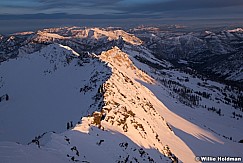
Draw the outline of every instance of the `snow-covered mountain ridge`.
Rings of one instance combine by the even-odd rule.
[[[71,119],[77,121],[84,115],[87,115],[87,108],[93,103],[91,97],[95,95],[95,91],[90,91],[88,95],[80,94],[80,88],[85,86],[93,90],[98,89],[97,86],[106,80],[109,76],[109,68],[102,64],[103,63],[96,62],[88,58],[84,58],[80,59],[77,53],[65,46],[55,44],[51,44],[37,52],[20,57],[1,63],[1,68],[0,72],[2,88],[0,96],[9,95],[9,102],[2,100],[1,105],[1,134],[0,136],[1,140],[6,140],[17,141],[23,143],[27,143],[35,136],[37,132],[40,134],[46,131],[65,131],[66,122]],[[19,137],[14,126],[18,126],[18,132],[22,132],[23,136]],[[89,82],[90,78],[96,81],[91,85]],[[31,128],[31,123],[35,124],[35,128]],[[9,117],[12,113],[14,116]],[[69,108],[72,108],[69,112]]]
[[[152,51],[140,44],[125,40],[123,36],[113,37],[113,43],[102,40],[102,36],[83,34],[81,29],[74,34],[80,36],[80,41],[73,41],[71,32],[74,28],[68,29],[56,28],[37,32],[39,37],[32,33],[27,33],[27,42],[22,46],[17,48],[18,54],[15,58],[0,63],[0,118],[2,122],[0,136],[0,161],[5,162],[100,162],[140,162],[195,162],[195,156],[211,155],[216,156],[242,156],[242,147],[239,141],[243,139],[242,130],[242,106],[238,101],[242,94],[241,90],[234,89],[223,84],[215,82],[194,74],[192,70],[180,71],[167,61],[158,59],[153,56]],[[90,53],[81,43],[91,36],[85,44],[90,44]],[[97,44],[103,44],[102,48],[93,43],[92,39],[99,40]],[[106,30],[96,29],[100,33],[106,33]],[[130,34],[131,39],[140,40]],[[121,36],[127,32],[120,32]]]
[[[95,129],[98,135],[103,130],[111,132],[116,132],[118,135],[122,133],[132,140],[129,142],[126,141],[122,142],[123,139],[119,140],[117,146],[111,148],[121,148],[123,147],[122,143],[124,144],[124,148],[130,147],[131,141],[143,148],[137,147],[133,149],[139,150],[138,151],[136,155],[141,156],[137,158],[135,157],[127,158],[134,161],[138,159],[138,162],[156,161],[157,162],[162,159],[167,160],[174,159],[178,159],[169,151],[169,146],[165,146],[170,141],[166,141],[166,143],[162,143],[165,137],[160,136],[161,131],[167,132],[168,138],[175,137],[174,141],[176,140],[181,142],[177,144],[181,146],[184,145],[186,149],[186,147],[179,138],[177,138],[168,126],[168,124],[164,121],[163,117],[159,116],[155,109],[153,108],[151,103],[145,98],[145,95],[139,95],[142,93],[139,91],[135,92],[132,90],[139,89],[146,89],[140,84],[135,81],[136,80],[128,76],[129,74],[145,82],[152,83],[153,80],[149,76],[142,72],[134,66],[126,54],[121,52],[116,46],[111,50],[101,54],[99,58],[100,58],[102,62],[106,62],[112,70],[112,74],[108,81],[100,85],[98,80],[103,80],[106,76],[102,77],[103,71],[94,73],[94,75],[90,77],[89,82],[89,86],[85,85],[80,88],[79,94],[80,101],[78,102],[71,102],[71,97],[67,98],[64,102],[71,106],[73,111],[79,111],[74,107],[80,106],[80,114],[76,113],[75,116],[82,116],[82,112],[89,113],[93,113],[91,117],[86,118],[82,118],[81,124],[74,127],[72,131],[67,131],[67,135],[72,132],[77,130],[84,133],[84,129],[80,131],[80,127],[82,128],[89,127],[89,125],[97,126],[101,131]],[[28,61],[36,64],[35,60],[38,59],[39,63],[42,57],[51,63],[45,65],[42,63],[34,66],[39,67],[45,67],[49,64],[51,65],[50,69],[42,71],[43,76],[48,76],[55,77],[59,71],[60,72],[64,73],[66,67],[70,68],[74,67],[79,73],[80,77],[84,77],[80,72],[80,66],[75,64],[76,60],[74,55],[78,56],[78,54],[67,47],[61,45],[57,45],[53,44],[55,45],[50,45],[40,51],[29,56],[18,59],[16,62],[21,63],[22,61],[25,66]],[[57,102],[53,99],[49,102],[43,97],[44,93],[38,92],[43,95],[34,94],[38,97],[36,97],[31,99],[27,96],[25,96],[26,100],[21,101],[27,104],[26,108],[31,107],[31,105],[37,105],[34,111],[25,112],[22,108],[17,109],[16,107],[20,105],[22,107],[19,103],[15,104],[15,106],[8,105],[8,102],[15,101],[14,98],[18,99],[19,97],[9,90],[10,88],[5,89],[11,100],[3,101],[3,107],[0,107],[6,110],[11,108],[14,110],[10,110],[6,113],[0,115],[5,116],[12,113],[16,109],[21,111],[34,117],[37,116],[34,114],[40,110],[47,110],[44,112],[52,112],[57,114],[57,119],[53,117],[56,122],[59,116],[65,116],[66,121],[68,121],[68,116],[66,115],[71,113],[61,113],[60,110],[61,108],[65,109],[64,103],[58,101],[61,100],[63,98],[59,95],[52,95],[49,93],[48,98],[50,98],[54,96],[58,96],[58,100]],[[42,118],[36,121],[38,122],[31,121],[36,127],[42,130],[36,132],[44,132],[49,130],[45,127],[51,128],[50,127],[49,123],[52,123],[49,119],[43,112],[43,114],[39,113],[38,116]],[[56,148],[56,144],[48,146],[54,141],[61,141],[51,137],[50,142],[48,142],[42,146],[42,137],[39,137],[31,141],[36,143],[38,138],[38,144],[41,143],[41,149],[44,150],[47,148],[54,150]],[[113,153],[112,157],[116,158],[108,158],[108,160],[114,160],[111,162],[115,162],[117,158],[117,160],[125,160],[129,155],[120,158],[117,156],[121,153]],[[18,117],[13,117],[17,123],[20,121],[23,123],[21,128],[28,126],[22,119],[18,120],[18,118],[28,118],[25,116],[18,113]],[[4,70],[10,70],[6,67],[13,62],[11,61],[7,62],[4,62],[2,66]],[[99,112],[94,112],[92,112],[96,110],[101,111],[101,113],[106,115],[105,119],[102,122],[100,121],[101,115]],[[7,121],[5,127],[3,124],[2,128],[9,129],[15,129],[11,125],[18,125],[13,123],[8,127]],[[64,161],[72,160],[72,157],[66,157],[62,152],[58,154],[63,154]],[[26,130],[21,130],[26,134],[30,134],[30,135],[21,135],[25,137],[31,136],[31,135],[30,131]],[[94,58],[91,65],[94,66],[99,63],[97,59]],[[30,104],[36,98],[40,100],[43,102],[39,103]],[[93,98],[93,103],[88,106],[88,97]],[[146,149],[150,149],[153,143],[154,152],[148,152],[148,154]],[[7,85],[10,85],[9,81],[12,81],[5,76],[3,77],[6,81]],[[14,135],[13,131],[9,133],[4,133],[5,136]],[[104,145],[109,139],[109,137],[107,138],[104,136],[102,140],[104,139]],[[80,156],[76,155],[75,160],[84,159]],[[53,81],[58,82],[57,85],[62,85],[57,79],[52,79]],[[45,124],[41,124],[40,120],[45,118]],[[56,89],[60,89],[65,90],[63,84],[60,88],[53,88]],[[104,159],[103,155],[101,158],[95,158],[96,162],[100,159]],[[50,110],[49,106],[55,107],[57,109]],[[79,141],[75,137],[79,135],[78,133],[73,139],[75,141]],[[33,96],[34,89],[31,89],[31,95]],[[50,92],[53,86],[48,88],[48,92]],[[99,88],[96,92],[92,89],[99,87]],[[52,126],[51,130],[56,130],[57,128]],[[9,140],[9,138],[4,138],[3,136],[2,140]],[[36,87],[35,86],[32,79],[32,87]],[[92,95],[93,93],[97,93],[90,97],[87,93]],[[7,161],[9,159],[5,159],[3,155],[3,161]],[[76,77],[73,76],[71,80],[75,80]],[[83,100],[80,96],[87,97]],[[77,96],[78,96],[77,88],[75,88]],[[136,104],[136,103],[139,98],[140,103]],[[65,55],[68,51],[70,55]],[[83,73],[84,73],[88,73],[86,69]],[[87,74],[85,76],[85,78],[89,78]],[[9,120],[9,118],[5,118],[5,121]],[[72,135],[68,139],[72,140]],[[63,120],[59,120],[59,123],[64,121]],[[4,146],[1,146],[4,152]],[[51,113],[50,118],[54,115]],[[87,67],[83,65],[81,68]],[[129,69],[131,72],[127,74]],[[65,95],[69,92],[65,91]],[[85,104],[87,108],[85,108],[83,104]],[[139,119],[143,116],[143,120]],[[55,54],[55,51],[60,52]],[[54,92],[59,94],[59,91]],[[55,106],[56,103],[61,103]],[[18,140],[18,137],[13,139]],[[53,156],[50,156],[51,161]],[[71,56],[75,58],[70,59]],[[64,63],[63,66],[59,64]],[[101,69],[97,67],[98,71]],[[36,88],[43,86],[40,85]],[[41,127],[45,128],[44,131]],[[34,72],[39,74],[40,72]],[[22,83],[19,80],[18,83]],[[25,94],[29,94],[26,91]],[[128,96],[125,99],[124,96]],[[149,115],[146,115],[148,111]],[[58,134],[57,137],[61,137]],[[185,152],[186,154],[191,152]],[[166,158],[165,156],[169,157],[171,158]],[[15,158],[12,158],[14,162]],[[96,77],[98,74],[99,78]],[[4,120],[3,116],[1,119]],[[19,70],[20,66],[19,65],[18,70]],[[68,103],[65,101],[70,101]],[[32,135],[33,139],[35,137]],[[64,143],[66,141],[63,139]],[[40,159],[39,161],[44,161]],[[16,92],[16,88],[11,88],[15,89]],[[74,97],[72,94],[72,98]],[[73,116],[73,112],[71,115]],[[157,153],[156,155],[153,153]]]
[[[75,27],[64,27],[62,28],[52,28],[48,29],[40,30],[36,32],[27,32],[17,33],[10,36],[1,36],[0,43],[0,61],[3,61],[9,58],[13,58],[24,53],[32,53],[41,49],[45,45],[53,43],[56,43],[71,47],[74,50],[79,53],[87,52],[91,52],[100,53],[109,49],[113,46],[121,46],[122,42],[127,42],[134,45],[139,45],[143,42],[141,40],[133,35],[126,32],[122,30],[105,28],[97,28]]]
[[[223,30],[221,29],[212,31],[208,30],[203,30],[192,32],[190,30],[186,30],[182,32],[176,30],[168,31],[161,27],[155,30],[148,28],[143,28],[130,31],[143,40],[144,45],[155,53],[157,58],[161,58],[171,60],[177,63],[181,59],[186,60],[188,64],[187,65],[214,77],[219,77],[222,79],[232,81],[237,81],[242,83],[243,79],[242,68],[243,63],[242,56],[242,49],[243,35],[242,28]]]

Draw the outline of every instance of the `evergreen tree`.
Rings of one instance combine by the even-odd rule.
[[[9,99],[9,97],[7,93],[6,95],[6,101],[10,100]]]
[[[67,123],[67,130],[71,129],[70,128],[70,125],[68,121]]]
[[[73,124],[71,120],[70,125],[71,123],[71,129],[73,126]]]

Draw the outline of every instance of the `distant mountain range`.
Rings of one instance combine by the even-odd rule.
[[[207,31],[188,32],[167,31],[161,30],[158,28],[150,28],[146,29],[142,28],[141,29],[137,28],[138,29],[131,31],[134,33],[145,42],[144,45],[154,52],[157,58],[166,59],[177,62],[181,59],[186,60],[189,65],[199,71],[205,72],[209,73],[226,80],[237,81],[242,83],[243,79],[243,56],[242,52],[243,44],[243,29],[239,28],[231,30],[213,31],[215,32]]]

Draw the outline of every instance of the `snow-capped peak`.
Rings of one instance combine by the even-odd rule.
[[[129,54],[127,54],[119,49],[119,48],[115,46],[111,49],[105,52],[101,53],[100,57],[102,61],[104,61],[110,63],[111,65],[115,65],[112,67],[116,67],[119,70],[124,70],[124,72],[129,73],[128,75],[135,78],[136,79],[141,80],[145,82],[150,83],[150,84],[155,83],[154,79],[153,79],[144,72],[143,72],[136,67],[135,67],[133,63],[130,59],[128,55]],[[133,71],[130,74],[129,72],[131,71],[127,71],[128,69]]]
[[[243,32],[243,29],[241,28],[235,28],[237,29],[229,30],[227,31],[229,32],[233,32],[231,33],[238,32]]]

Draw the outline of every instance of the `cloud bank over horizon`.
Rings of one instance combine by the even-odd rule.
[[[52,19],[58,19],[62,18],[75,19],[81,18],[86,19],[120,19],[139,18],[158,19],[169,18],[173,19],[180,18],[239,18],[243,16],[243,0],[171,0],[101,0],[68,0],[70,1],[62,0],[0,0],[0,19],[39,19],[43,18]]]

